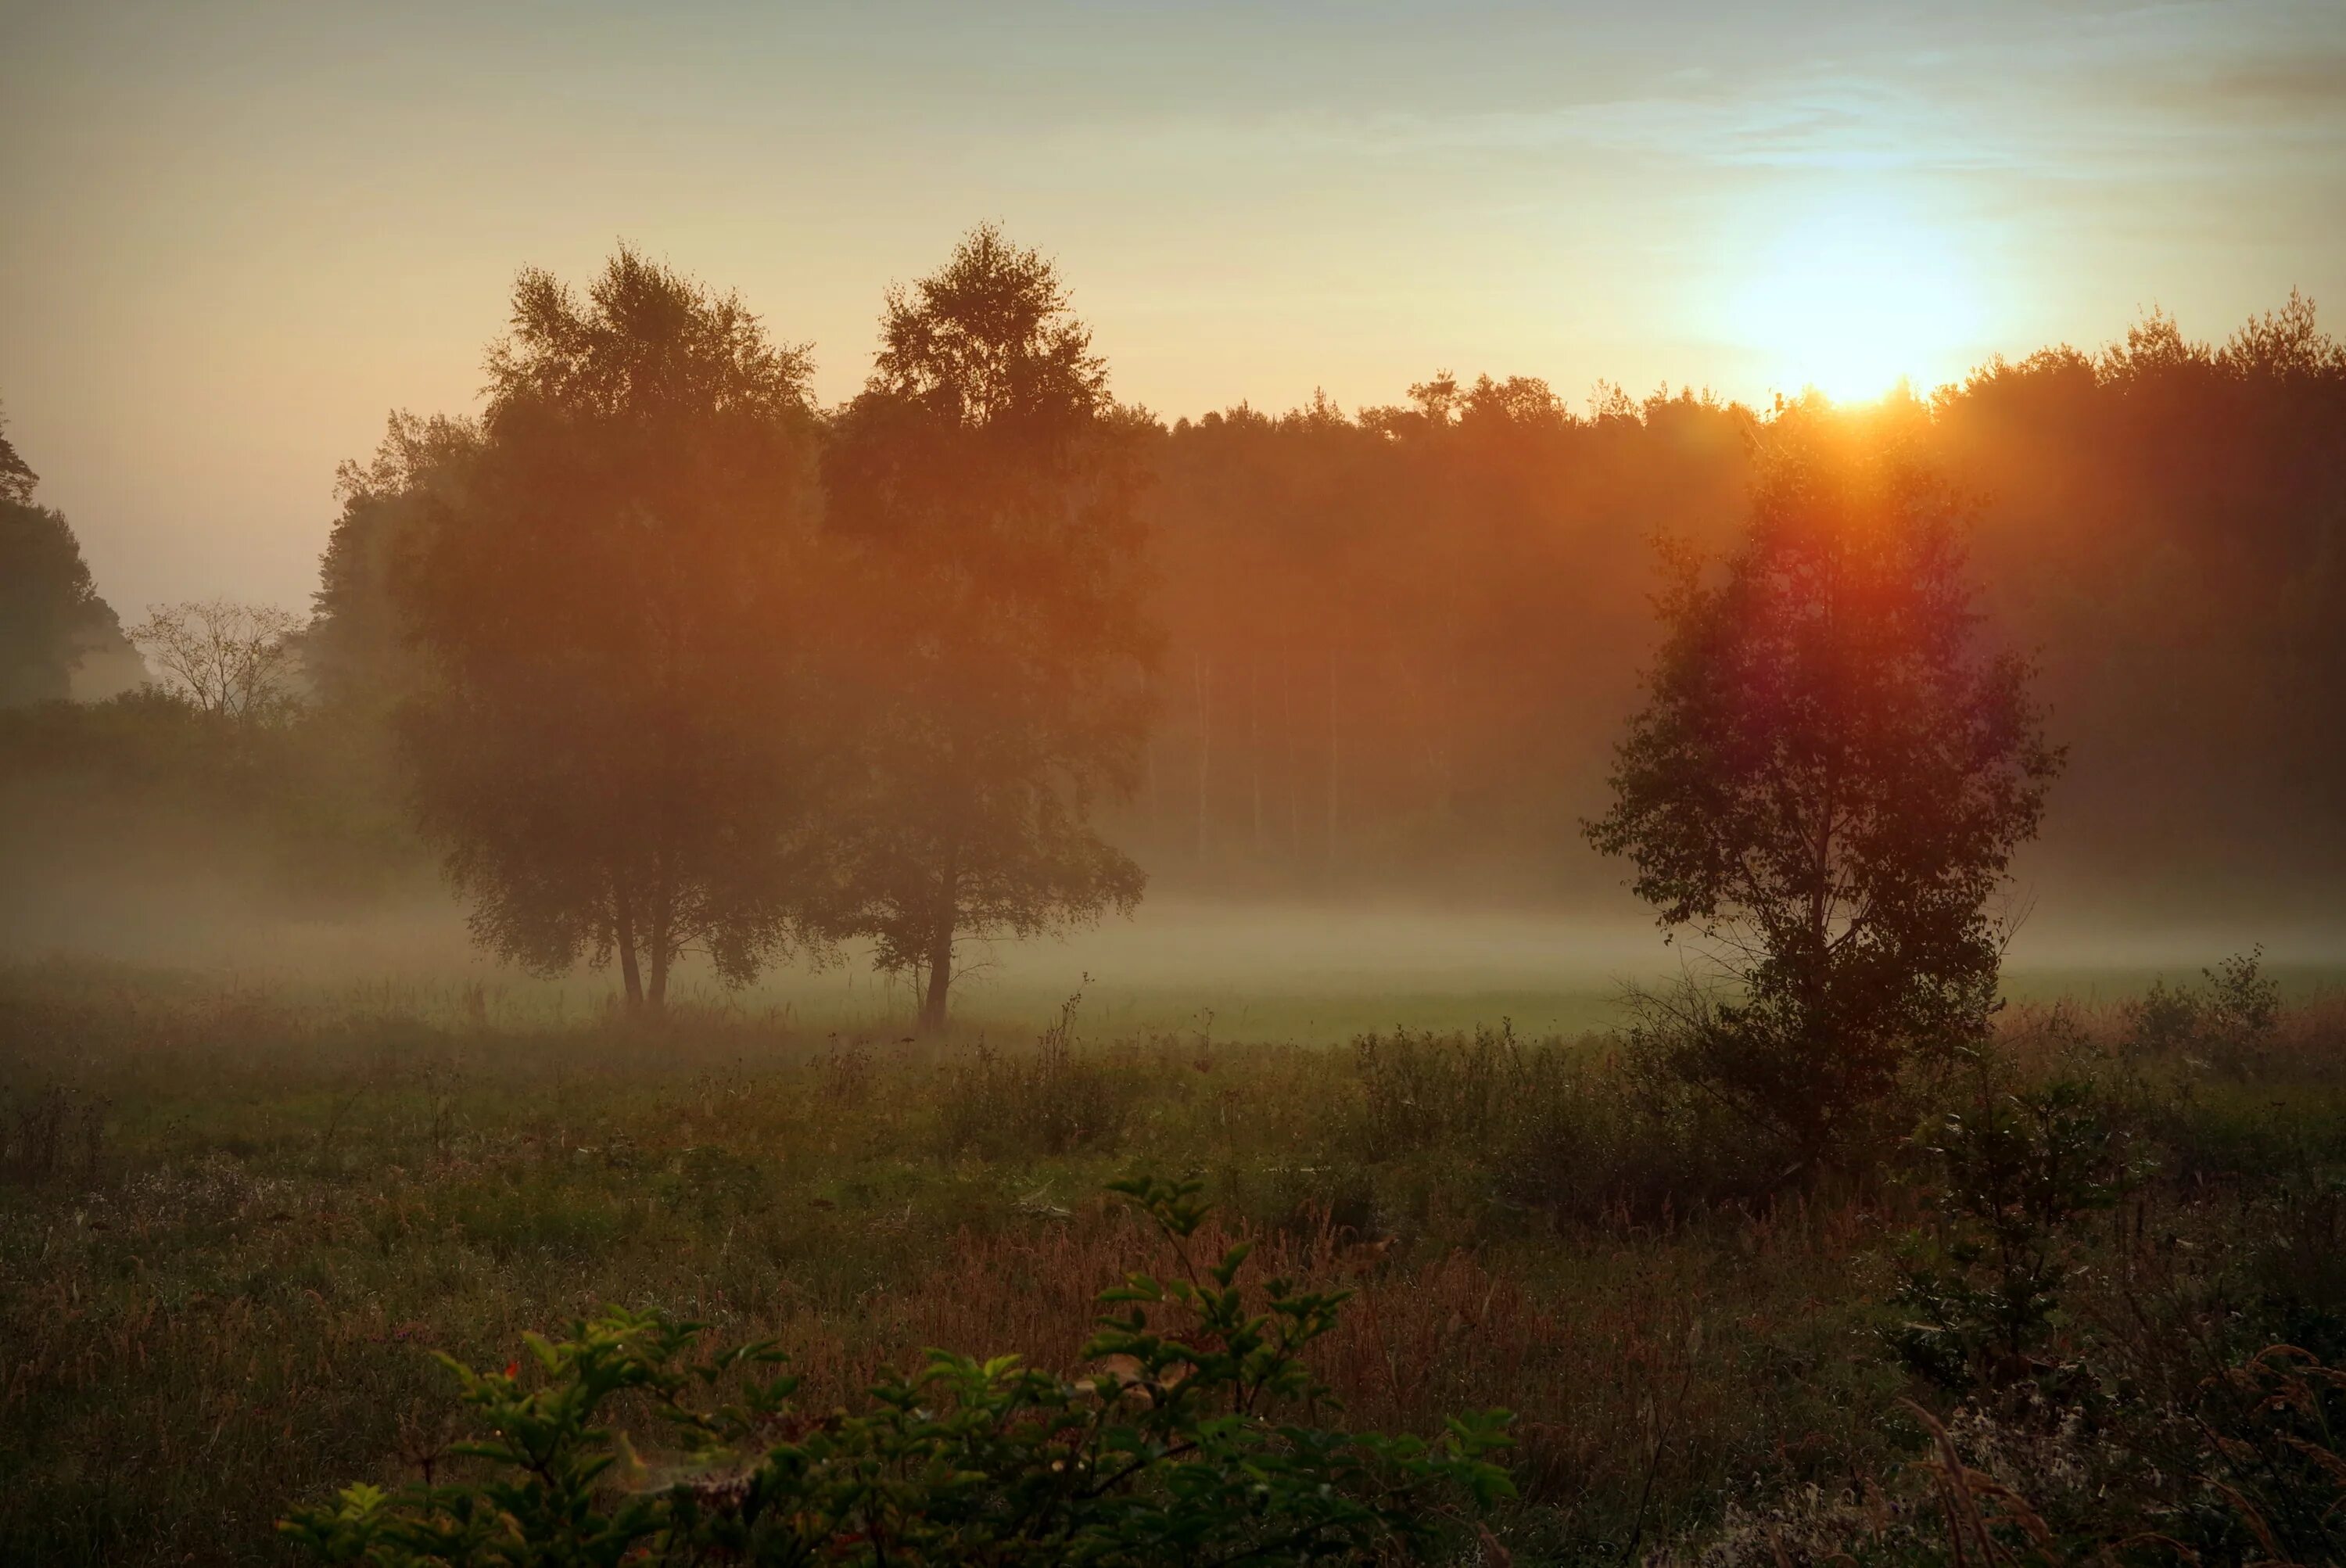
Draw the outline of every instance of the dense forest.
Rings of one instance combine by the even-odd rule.
[[[1601,804],[1609,750],[1654,640],[1647,608],[1658,536],[1716,548],[1745,516],[1757,452],[1781,413],[1663,391],[1638,403],[1607,387],[1577,416],[1543,383],[1439,377],[1412,389],[1409,404],[1345,415],[1323,405],[1272,418],[1241,408],[1157,432],[1153,521],[1169,650],[1148,795],[1129,830],[1161,877],[1202,860],[1210,877],[1444,875],[1522,893],[1610,880],[1571,830]],[[2346,739],[2331,721],[2346,692],[2346,351],[2317,330],[2310,302],[2297,300],[2211,350],[2156,316],[2097,355],[2062,348],[1984,367],[1959,387],[1845,412],[1850,419],[1911,425],[1973,511],[1972,551],[1995,636],[2032,657],[2073,758],[2045,852],[2126,888],[2267,900],[2285,887],[2311,897],[2343,863]]]
[[[1433,375],[1396,404],[1344,412],[1325,400],[1276,416],[1242,405],[1174,422],[1111,400],[1107,366],[1073,340],[1074,401],[1116,521],[1086,513],[1104,585],[1094,628],[1146,687],[1114,697],[1122,742],[1025,759],[1063,784],[1079,771],[1102,861],[1059,861],[1086,911],[1154,887],[1211,893],[1419,891],[1517,901],[1585,898],[1618,881],[1576,831],[1602,805],[1610,749],[1650,655],[1656,561],[1677,546],[1716,552],[1745,516],[1760,455],[1788,416],[1852,422],[1915,443],[1963,502],[1990,636],[2030,658],[2072,762],[2027,872],[2086,908],[2310,911],[2346,865],[2346,742],[2333,718],[2346,700],[2346,351],[2298,297],[2211,347],[2157,313],[2098,352],[2060,347],[1983,366],[1959,385],[1835,411],[1812,396],[1763,409],[1667,387],[1640,401],[1605,382],[1577,409],[1537,379]],[[342,468],[313,612],[301,621],[214,605],[270,655],[245,673],[271,690],[248,723],[199,722],[221,699],[157,657],[168,616],[136,627],[166,688],[66,708],[66,673],[115,634],[61,516],[34,504],[31,469],[9,452],[9,592],[58,599],[9,615],[6,853],[21,871],[110,854],[124,864],[215,860],[320,896],[373,892],[425,867],[392,731],[420,658],[393,582],[413,538],[480,486],[498,414],[393,414],[380,450]],[[872,392],[835,411],[805,396],[802,356],[781,367],[785,416],[754,480],[778,527],[844,539],[926,482],[929,524],[968,562],[947,448],[890,445],[886,409],[921,399],[905,368],[904,300],[892,296],[894,327]],[[1006,600],[984,600],[950,624],[900,539],[895,555],[767,606],[840,713],[886,708],[893,649],[945,636],[936,670],[1008,665]],[[925,964],[933,933],[872,917],[856,928]],[[726,688],[763,657],[751,638],[694,678]],[[932,714],[982,698],[935,685]],[[763,326],[735,300],[736,326],[764,345]],[[526,380],[508,341],[500,376]]]

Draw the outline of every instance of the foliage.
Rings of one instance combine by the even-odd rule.
[[[63,514],[33,502],[36,476],[9,442],[0,423],[0,708],[67,697],[74,671],[87,654],[121,637],[114,612],[98,595],[72,530]]]
[[[38,482],[37,475],[6,437],[5,420],[0,418],[0,502],[28,506]]]
[[[429,677],[403,703],[401,737],[423,825],[471,908],[475,937],[504,956],[546,972],[617,958],[629,1008],[661,1009],[675,959],[698,950],[731,981],[750,976],[790,937],[800,862],[792,852],[806,812],[807,687],[801,659],[812,638],[801,572],[810,544],[811,421],[803,352],[774,344],[743,305],[622,249],[581,300],[545,272],[524,272],[515,289],[513,334],[492,351],[490,398],[477,453],[464,430],[423,431],[417,463],[463,462],[462,481],[435,490],[393,575],[399,616],[425,661]]]
[[[1083,1355],[1103,1369],[1074,1381],[999,1357],[985,1361],[933,1349],[919,1374],[874,1386],[864,1411],[811,1417],[793,1405],[799,1380],[773,1369],[780,1354],[760,1343],[688,1360],[702,1326],[612,1308],[558,1343],[530,1337],[539,1385],[528,1389],[517,1365],[482,1374],[449,1359],[487,1436],[455,1451],[490,1467],[484,1480],[423,1483],[393,1497],[365,1484],[287,1520],[286,1533],[326,1560],[382,1565],[734,1560],[755,1562],[1125,1563],[1297,1563],[1367,1555],[1386,1540],[1424,1535],[1439,1492],[1454,1487],[1485,1508],[1514,1490],[1491,1456],[1506,1445],[1504,1413],[1456,1418],[1437,1444],[1298,1424],[1329,1400],[1302,1353],[1332,1329],[1346,1293],[1299,1291],[1277,1278],[1252,1291],[1237,1283],[1249,1249],[1239,1245],[1203,1272],[1187,1267],[1187,1247],[1208,1216],[1198,1185],[1140,1178],[1117,1184],[1183,1251],[1185,1276],[1164,1282],[1138,1273],[1100,1296],[1107,1311]],[[656,1479],[606,1408],[629,1393],[649,1400],[668,1423],[684,1468]]]
[[[1984,1054],[1975,1065],[1975,1101],[1970,1111],[1947,1113],[1930,1145],[1940,1232],[1926,1241],[1917,1237],[1891,1303],[1906,1319],[1887,1334],[1892,1346],[1911,1368],[1945,1387],[1960,1390],[2006,1384],[2054,1369],[2035,1359],[2060,1322],[2062,1292],[2076,1265],[2067,1227],[2081,1214],[2111,1207],[2145,1176],[2125,1138],[2098,1113],[2086,1085],[2072,1079],[2017,1088],[1992,1057]]]
[[[848,799],[837,928],[871,938],[882,968],[914,976],[924,1029],[943,1026],[958,943],[967,936],[1034,935],[1134,907],[1144,883],[1140,868],[1092,829],[1094,800],[1132,789],[1148,715],[1147,676],[1156,645],[1139,598],[1138,446],[1108,399],[1106,372],[1052,263],[984,226],[966,236],[940,272],[887,298],[881,350],[866,389],[837,419],[824,464],[831,532],[854,547],[872,617],[857,642],[854,683],[864,697],[860,785]]]
[[[2270,1050],[2282,1013],[2278,983],[2262,970],[2260,944],[2202,971],[2203,984],[2196,988],[2171,986],[2162,978],[2155,981],[2143,996],[2127,1005],[2130,1047],[2137,1054],[2184,1054],[2236,1076],[2251,1075]]]
[[[253,905],[277,911],[372,904],[389,891],[426,881],[430,868],[370,750],[350,747],[341,714],[297,708],[270,725],[224,723],[151,684],[100,701],[47,704],[0,713],[0,878],[20,893],[20,939],[45,948],[121,932],[125,919],[169,919],[175,898],[196,905],[185,918],[211,923]],[[83,909],[78,928],[66,911]]]
[[[1635,888],[1666,930],[1691,932],[1734,990],[1719,998],[1698,990],[1648,1019],[1686,1077],[1709,1087],[1784,1143],[1798,1169],[1812,1166],[1849,1139],[1851,1125],[1888,1095],[1911,1051],[1978,1038],[2002,952],[1987,910],[2016,845],[2034,834],[2060,753],[2045,745],[2019,660],[1982,651],[1952,504],[1895,428],[1855,433],[1798,409],[1778,421],[1749,535],[1712,583],[1697,558],[1679,552],[1658,608],[1666,634],[1647,699],[1617,749],[1612,810],[1586,828],[1592,845],[1632,862]]]
[[[322,704],[377,728],[386,728],[394,708],[413,693],[426,673],[406,633],[394,595],[400,563],[426,535],[436,519],[462,504],[484,439],[477,421],[439,415],[424,418],[403,411],[393,413],[376,453],[363,463],[346,460],[336,472],[336,494],[342,509],[332,526],[321,562],[314,616],[301,640],[304,668]]]

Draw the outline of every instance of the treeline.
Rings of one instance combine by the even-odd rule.
[[[1165,633],[1136,789],[1103,819],[1161,884],[1223,892],[1423,887],[1534,898],[1610,887],[1616,877],[1580,844],[1576,824],[1601,810],[1609,755],[1651,647],[1657,541],[1716,550],[1742,525],[1768,431],[1782,413],[1667,388],[1638,402],[1603,383],[1581,412],[1538,380],[1437,377],[1412,388],[1406,403],[1344,412],[1325,401],[1276,416],[1242,406],[1171,423],[1124,410],[1143,471],[1134,510],[1148,539],[1146,613]],[[1972,551],[2000,637],[2031,656],[2074,759],[2042,860],[2122,898],[2316,896],[2346,864],[2346,736],[2331,717],[2346,708],[2346,353],[2297,297],[2217,346],[2192,341],[2157,314],[2096,354],[2064,347],[1984,366],[1961,385],[1841,415],[1902,427],[1969,504]],[[354,542],[463,439],[462,425],[401,419],[371,467],[345,471],[350,504],[326,563],[325,604],[348,619],[347,662],[382,657],[391,633],[371,609]]]
[[[1655,641],[1649,612],[1658,537],[1718,549],[1748,516],[1760,453],[1780,413],[1666,391],[1637,402],[1601,384],[1590,412],[1576,414],[1543,382],[1441,377],[1413,388],[1409,403],[1345,415],[1323,403],[1272,418],[1242,407],[1156,432],[1150,507],[1168,644],[1148,794],[1120,823],[1161,880],[1382,882],[1437,877],[1525,894],[1615,881],[1577,842],[1574,824],[1602,810],[1609,754]],[[1972,554],[1998,638],[2031,656],[2074,761],[2055,804],[2045,860],[2125,897],[2320,895],[2346,866],[2346,351],[2318,329],[2311,302],[2295,298],[2216,347],[2187,341],[2170,319],[2154,315],[2099,354],[2062,348],[1984,367],[1960,386],[1842,415],[1902,429],[1969,504]]]

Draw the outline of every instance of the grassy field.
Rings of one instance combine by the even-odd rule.
[[[688,1010],[657,1037],[460,986],[297,994],[51,963],[0,974],[0,1562],[124,1563],[273,1561],[280,1513],[353,1478],[394,1481],[451,1439],[451,1380],[424,1349],[499,1365],[521,1336],[608,1303],[662,1307],[790,1346],[816,1405],[839,1401],[931,1344],[1072,1366],[1097,1289],[1156,1257],[1144,1230],[1098,1193],[1134,1169],[1205,1178],[1226,1227],[1258,1238],[1257,1266],[1359,1292],[1318,1359],[1353,1423],[1427,1431],[1449,1410],[1495,1404],[1517,1411],[1516,1502],[1491,1525],[1513,1561],[1818,1561],[1861,1534],[1884,1553],[1930,1556],[1929,1445],[1912,1400],[1948,1423],[1974,1465],[2008,1468],[2057,1528],[2062,1497],[2110,1495],[2122,1465],[2043,1448],[2076,1440],[2076,1377],[2145,1407],[2284,1338],[2346,1360],[2346,1013],[2315,997],[2234,1058],[2145,1039],[2139,1010],[2015,1005],[2003,1019],[2011,1087],[2073,1078],[2140,1157],[2124,1198],[2063,1225],[2067,1275],[2053,1335],[2025,1386],[1962,1397],[1927,1385],[1890,1349],[1914,1247],[1943,1228],[1923,1156],[1909,1149],[1878,1174],[1780,1187],[1749,1135],[1633,1070],[1617,1038],[1419,1033],[1457,998],[1268,1003],[1166,1023],[1170,1000],[1077,1009],[1067,1034],[1039,1044],[1017,1024],[917,1045],[874,1028],[830,1033],[785,1013]],[[1973,1091],[1952,1077],[1919,1085],[1902,1114],[1924,1123]],[[1322,1019],[1374,1038],[1325,1049]],[[1536,996],[1485,1003],[1539,1018]]]

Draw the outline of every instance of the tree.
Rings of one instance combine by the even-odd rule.
[[[873,593],[863,648],[868,684],[862,789],[850,814],[839,929],[872,938],[882,969],[914,976],[925,1030],[943,1026],[960,939],[1055,931],[1137,902],[1145,880],[1137,865],[1094,831],[1089,815],[1099,796],[1127,797],[1136,786],[1148,715],[1148,677],[1158,647],[1139,605],[1141,533],[1134,510],[1141,419],[1111,404],[1105,371],[1052,263],[984,226],[968,234],[939,273],[886,298],[881,349],[866,388],[840,417],[825,465],[833,530],[852,545]]]
[[[1666,1034],[1678,1069],[1782,1138],[1804,1168],[1831,1154],[1858,1114],[1885,1095],[1912,1048],[1975,1033],[1992,1000],[2001,946],[1987,908],[2016,845],[2033,835],[2062,754],[2046,744],[2020,658],[1983,649],[1951,497],[1912,461],[1908,411],[1854,420],[1797,405],[1772,427],[1749,533],[1716,575],[1682,552],[1658,606],[1666,635],[1646,701],[1617,748],[1611,811],[1586,830],[1596,849],[1631,860],[1635,890],[1668,929],[1696,932],[1734,985],[1725,1001],[1697,994],[1668,1014]]]
[[[89,653],[119,645],[121,633],[114,612],[97,594],[78,544],[64,514],[33,501],[37,476],[18,454],[0,424],[0,708],[68,697],[74,672]]]
[[[798,654],[807,637],[799,574],[810,542],[812,423],[803,350],[775,344],[744,304],[622,248],[581,299],[543,270],[519,276],[510,335],[491,350],[489,397],[477,449],[464,453],[464,481],[418,498],[391,572],[394,607],[423,673],[399,708],[400,749],[411,770],[420,827],[441,849],[482,944],[544,973],[617,958],[629,1011],[659,1013],[677,958],[699,951],[738,983],[788,944],[805,751]]]
[[[6,436],[5,418],[0,418],[0,502],[29,506],[37,481],[37,475],[17,452]]]
[[[336,497],[342,504],[323,553],[312,618],[301,639],[306,671],[328,708],[370,717],[389,711],[418,679],[418,655],[404,635],[392,587],[395,565],[434,519],[461,500],[483,437],[473,420],[437,415],[423,418],[402,410],[390,415],[384,438],[370,461],[342,463],[337,473]]]
[[[219,598],[149,607],[148,619],[129,629],[127,636],[165,677],[165,683],[204,715],[240,725],[260,724],[280,716],[293,700],[294,650],[291,639],[301,623],[293,614],[272,606],[246,605]]]

